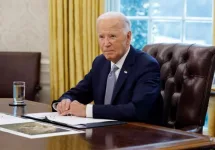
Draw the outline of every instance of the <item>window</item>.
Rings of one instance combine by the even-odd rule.
[[[129,19],[131,21],[133,37],[132,38],[132,44],[135,48],[142,49],[145,44],[150,43],[157,43],[164,42],[171,43],[176,42],[191,43],[195,43],[205,45],[212,45],[212,14],[213,0],[106,0],[107,11],[119,11],[126,15]]]

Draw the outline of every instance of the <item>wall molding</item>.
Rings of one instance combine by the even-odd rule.
[[[48,58],[44,59],[41,59],[41,66],[40,73],[41,77],[40,84],[43,86],[50,86],[50,75],[49,64],[50,62]]]

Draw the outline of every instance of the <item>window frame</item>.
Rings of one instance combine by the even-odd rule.
[[[187,10],[186,8],[187,0],[183,0],[183,16],[179,17],[158,16],[152,16],[152,13],[149,12],[149,16],[125,16],[130,20],[144,20],[148,21],[148,29],[147,40],[147,44],[153,43],[152,28],[153,21],[160,21],[169,22],[167,21],[176,22],[180,22],[181,28],[180,35],[180,40],[183,44],[185,42],[186,28],[185,26],[186,22],[190,22],[207,23],[211,23],[213,28],[213,18],[214,13],[213,11],[214,1],[212,0],[212,17],[188,17],[186,16]],[[120,12],[120,1],[122,0],[106,0],[106,7],[105,11],[116,11]],[[211,34],[211,38],[213,38],[213,34]],[[151,2],[151,0],[149,0],[149,5]],[[151,9],[148,10],[151,11]]]

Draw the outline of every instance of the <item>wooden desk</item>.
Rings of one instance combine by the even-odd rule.
[[[91,129],[87,129],[85,133],[74,135],[69,135],[53,137],[37,139],[29,139],[0,131],[0,149],[3,150],[14,150],[12,149],[21,150],[72,150],[72,149],[77,150],[100,149],[102,150],[107,149],[115,149],[119,148],[126,149],[166,149],[195,149],[198,147],[206,147],[215,146],[215,143],[211,141],[209,137],[191,133],[155,126],[149,125],[142,123],[128,123],[128,124],[97,128]],[[11,99],[0,99],[0,112],[4,112],[19,116],[25,113],[33,113],[37,112],[52,111],[49,105],[28,101],[26,101],[27,106],[23,107],[11,107],[7,105],[13,100]]]

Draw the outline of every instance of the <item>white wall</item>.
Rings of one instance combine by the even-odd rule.
[[[50,102],[50,89],[49,66],[49,62],[48,39],[49,41],[48,34],[48,0],[0,0],[0,51],[17,51],[38,52],[42,52],[41,67],[41,79],[40,83],[42,87],[42,91],[40,92],[40,96],[41,102],[48,103]]]

